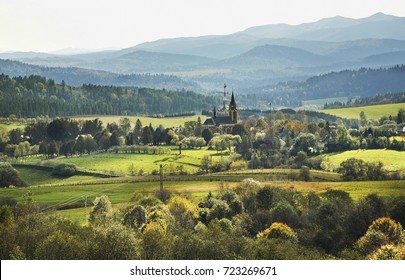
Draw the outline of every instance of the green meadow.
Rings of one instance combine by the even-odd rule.
[[[368,106],[343,108],[333,109],[320,110],[320,112],[338,116],[339,117],[350,119],[360,119],[360,112],[364,111],[366,115],[367,119],[372,119],[377,120],[384,116],[396,116],[400,109],[405,109],[405,103],[397,103],[393,104],[388,104]]]
[[[332,169],[336,169],[339,167],[340,163],[350,158],[362,159],[367,162],[376,162],[381,161],[387,171],[399,171],[405,174],[405,151],[398,151],[382,149],[378,149],[374,150],[356,150],[348,151],[340,153],[323,155],[321,157],[329,162]]]
[[[164,165],[165,172],[169,172],[176,170],[182,166],[183,170],[189,173],[196,173],[200,167],[201,159],[205,156],[212,156],[213,162],[229,157],[228,153],[218,153],[205,147],[201,149],[183,149],[181,155],[180,155],[177,147],[173,147],[170,154],[140,154],[118,153],[105,153],[68,157],[58,157],[57,159],[43,160],[42,163],[54,165],[54,164],[65,163],[74,164],[81,169],[91,171],[96,171],[109,174],[126,175],[130,175],[129,168],[133,166],[137,174],[142,169],[144,173],[152,173],[152,171],[158,171],[160,164]],[[34,164],[41,164],[37,159]]]

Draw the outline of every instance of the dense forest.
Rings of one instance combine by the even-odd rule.
[[[324,105],[325,110],[326,109],[333,108],[342,108],[349,107],[364,106],[375,105],[386,104],[401,103],[405,103],[405,91],[397,93],[391,93],[379,94],[372,96],[355,99],[351,99],[346,102],[338,102],[328,103]]]
[[[111,86],[102,86],[89,84],[85,84],[80,87],[72,87],[67,85],[63,80],[61,84],[56,84],[54,80],[34,75],[29,76],[12,78],[3,74],[0,77],[0,117],[8,117],[13,114],[17,117],[26,117],[49,116],[49,117],[79,115],[95,114],[114,115],[161,115],[179,114],[193,112],[200,112],[204,110],[212,108],[216,102],[215,98],[205,96],[189,91],[184,90],[178,91],[158,90],[146,88],[126,88]]]
[[[362,68],[358,70],[346,70],[338,72],[333,72],[313,77],[301,82],[288,81],[290,82],[281,82],[276,85],[245,89],[244,92],[248,97],[254,94],[254,98],[251,98],[251,103],[257,100],[257,104],[265,102],[270,102],[277,106],[302,106],[301,101],[306,100],[321,99],[335,97],[346,97],[354,99],[360,97],[368,97],[373,95],[397,92],[403,92],[405,89],[405,65],[398,65],[394,67],[373,69],[369,68]]]
[[[75,67],[47,67],[23,63],[16,61],[0,59],[0,73],[14,77],[19,76],[28,76],[32,74],[42,76],[53,80],[57,83],[64,81],[69,85],[78,87],[85,84],[110,85],[128,87],[139,87],[156,88],[160,89],[164,88],[174,90],[185,88],[187,90],[199,88],[195,83],[187,82],[174,75],[154,74],[145,73],[143,74],[126,74],[126,75],[98,70],[94,70]]]

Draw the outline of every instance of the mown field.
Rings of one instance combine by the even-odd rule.
[[[19,167],[15,168],[19,171],[21,178],[30,186],[34,186],[41,185],[54,184],[58,183],[59,184],[78,182],[85,181],[91,179],[95,179],[95,177],[91,176],[76,175],[66,178],[60,178],[52,176],[51,172],[47,172],[42,170],[39,170],[28,166],[26,167]]]
[[[210,150],[206,147],[199,149],[183,149],[181,155],[179,155],[178,147],[173,146],[170,154],[149,154],[105,153],[68,157],[59,157],[55,159],[46,160],[30,159],[26,159],[26,163],[53,165],[63,163],[74,164],[81,169],[91,171],[96,171],[107,174],[113,174],[122,176],[131,174],[129,168],[133,166],[135,172],[138,174],[142,169],[143,173],[150,173],[158,171],[160,163],[164,165],[164,171],[172,173],[174,171],[178,172],[180,168],[189,173],[197,173],[201,164],[201,159],[205,156],[212,156],[212,161],[215,162],[229,157],[228,152],[218,153],[214,150]]]
[[[356,107],[334,109],[318,110],[321,112],[333,115],[344,118],[353,119],[360,119],[360,112],[363,111],[365,112],[367,119],[373,119],[377,120],[384,116],[388,116],[390,115],[395,116],[400,109],[405,109],[405,103],[398,103],[394,104],[388,104],[368,106]]]
[[[321,156],[323,159],[328,161],[328,165],[330,164],[331,169],[337,169],[341,162],[353,157],[357,159],[361,159],[367,162],[376,162],[380,161],[384,164],[384,168],[388,171],[399,171],[405,174],[405,151],[400,152],[398,151],[382,149],[378,149],[374,150],[358,150],[348,151],[340,153],[323,155]]]

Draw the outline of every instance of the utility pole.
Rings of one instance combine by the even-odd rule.
[[[84,197],[85,201],[84,214],[84,220],[86,224],[87,221],[87,196]]]
[[[270,121],[271,123],[272,116],[272,112],[271,111],[272,107],[271,109],[272,105],[272,103],[269,103],[270,111],[269,115]]]
[[[163,192],[163,166],[164,165],[160,164],[160,192]]]
[[[224,90],[223,105],[223,111],[227,110],[226,109],[226,88],[227,86],[225,82],[224,85]]]

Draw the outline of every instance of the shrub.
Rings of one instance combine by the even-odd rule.
[[[129,211],[125,214],[123,220],[123,224],[135,229],[137,228],[141,228],[146,221],[146,216],[147,212],[145,208],[140,205],[135,207]]]
[[[385,180],[389,177],[386,171],[385,171],[381,162],[367,163],[363,160],[359,159],[351,158],[342,162],[338,171],[342,175],[343,180],[347,181],[351,181],[356,180],[356,181],[369,180]]]
[[[365,235],[358,240],[356,245],[360,252],[366,255],[372,253],[380,247],[384,245],[391,244],[398,245],[402,241],[403,237],[402,228],[401,224],[396,222],[390,218],[384,217],[376,220],[371,224],[367,231]]]
[[[288,240],[297,243],[298,241],[297,235],[294,231],[294,230],[287,225],[283,223],[275,222],[268,228],[263,231],[258,233],[258,237],[261,238],[269,238],[267,239],[274,238]]]
[[[366,180],[367,178],[367,165],[365,161],[360,159],[352,158],[349,159],[344,161],[340,164],[340,169],[339,167],[338,172],[342,174],[342,176],[343,180],[347,181],[351,181],[358,180],[356,181]]]
[[[86,257],[86,246],[84,246],[85,242],[70,234],[66,232],[56,231],[47,237],[39,246],[35,252],[35,256],[37,259],[52,260],[73,260],[82,259]]]
[[[235,161],[230,164],[230,168],[232,171],[245,170],[247,169],[247,162],[242,160],[238,160],[240,161]]]
[[[181,196],[176,195],[171,198],[168,203],[167,206],[168,209],[178,223],[184,228],[190,227],[194,227],[195,223],[194,223],[197,219],[198,218],[196,206],[193,203],[187,199]]]
[[[300,170],[300,179],[301,179],[307,182],[310,181],[312,181],[312,176],[310,172],[310,170],[307,166],[303,165]]]
[[[273,207],[270,211],[273,221],[278,222],[282,222],[292,226],[298,226],[299,222],[299,217],[296,211],[292,205],[286,201],[282,201],[278,203],[277,203],[275,207]]]
[[[108,196],[104,195],[100,197],[96,197],[95,201],[93,203],[94,207],[92,209],[90,213],[89,221],[92,223],[99,224],[103,224],[109,221],[112,215],[112,206]]]
[[[401,255],[402,257],[403,252],[401,253],[400,249],[397,247],[391,244],[387,244],[389,245],[384,245],[382,246],[376,251],[372,254],[368,256],[368,259],[373,260],[401,260]]]
[[[0,187],[7,187],[12,186],[23,187],[27,186],[27,183],[23,181],[20,177],[19,172],[15,169],[8,163],[0,163]]]
[[[75,175],[77,171],[77,167],[75,165],[71,164],[61,164],[57,165],[53,168],[52,173],[53,176],[62,177],[69,177]]]

